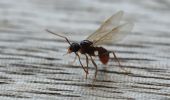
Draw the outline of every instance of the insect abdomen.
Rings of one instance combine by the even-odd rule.
[[[96,47],[97,52],[98,50],[98,55],[100,60],[103,64],[107,64],[109,60],[109,54],[107,50],[101,47]]]

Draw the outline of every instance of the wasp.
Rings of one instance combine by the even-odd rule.
[[[110,58],[110,54],[112,54],[113,55],[115,59],[118,63],[121,68],[126,71],[122,66],[114,51],[110,51],[101,46],[98,45],[101,45],[110,43],[115,42],[122,39],[126,34],[130,33],[134,25],[132,22],[128,22],[123,24],[120,24],[121,18],[122,20],[123,12],[124,11],[120,11],[110,17],[105,21],[101,25],[99,28],[84,40],[79,43],[73,42],[71,43],[69,39],[67,37],[60,34],[57,34],[51,31],[47,30],[46,31],[50,33],[65,39],[70,46],[69,45],[67,54],[74,53],[75,53],[76,56],[74,60],[75,62],[76,57],[78,57],[80,64],[86,74],[86,79],[88,74],[88,69],[89,59],[90,59],[95,68],[95,75],[93,81],[95,81],[97,76],[97,72],[98,68],[97,65],[94,60],[93,57],[98,57],[102,64],[107,65],[108,62]],[[86,63],[87,65],[85,68],[81,61],[79,53],[85,55],[86,59]]]

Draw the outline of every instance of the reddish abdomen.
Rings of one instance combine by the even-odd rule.
[[[109,56],[105,54],[103,55],[99,55],[99,57],[100,61],[104,64],[107,64],[109,59]]]
[[[97,48],[99,58],[100,60],[103,64],[107,64],[109,60],[109,54],[107,50],[101,47],[97,47],[96,50]]]

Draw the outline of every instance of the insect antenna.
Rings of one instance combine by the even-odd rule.
[[[66,41],[71,45],[71,44],[67,37],[60,35],[51,31],[47,29],[46,30],[46,31],[54,35],[56,35],[60,37],[65,38]]]

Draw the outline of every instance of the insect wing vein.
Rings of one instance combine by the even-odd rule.
[[[94,47],[95,46],[103,44],[106,44],[118,41],[122,39],[124,37],[129,33],[130,33],[134,25],[132,22],[128,22],[130,23],[126,23],[117,27],[112,29],[110,32],[106,33],[101,37],[94,41],[93,42]]]
[[[123,11],[121,11],[117,12],[117,13],[113,15],[104,22],[97,30],[88,37],[87,36],[87,40],[89,40],[93,42],[93,41],[97,40],[102,37],[107,33],[111,31],[111,30],[119,25],[120,21],[121,20],[123,15]]]

